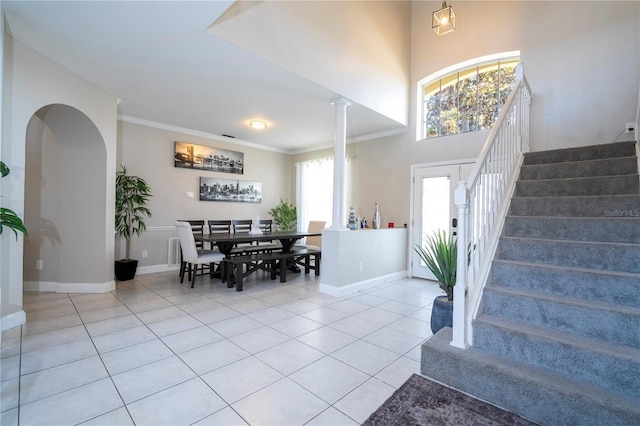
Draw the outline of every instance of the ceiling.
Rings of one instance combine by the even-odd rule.
[[[218,18],[232,20],[234,13],[242,13],[242,7],[254,7],[261,2],[234,3],[230,1],[4,1],[2,6],[6,14],[7,30],[12,36],[88,81],[119,98],[118,113],[127,121],[192,131],[223,140],[284,153],[302,152],[329,146],[333,143],[335,110],[330,102],[341,95],[212,35],[206,31]],[[405,131],[405,127],[393,120],[354,102],[347,111],[347,136],[350,141],[357,141]],[[249,119],[262,119],[268,122],[268,128],[261,131],[249,129]]]

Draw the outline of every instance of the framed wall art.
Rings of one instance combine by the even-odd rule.
[[[244,153],[188,143],[175,141],[174,163],[174,167],[202,170],[240,174],[244,173]]]
[[[262,193],[261,182],[255,182],[227,179],[223,179],[208,177],[200,177],[200,201],[219,201],[236,202],[261,203]]]

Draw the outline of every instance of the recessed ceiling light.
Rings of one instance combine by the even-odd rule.
[[[263,129],[267,128],[267,123],[266,121],[258,120],[252,120],[249,122],[249,126],[254,129]]]

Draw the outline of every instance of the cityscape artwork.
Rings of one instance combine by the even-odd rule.
[[[200,177],[200,201],[221,201],[236,202],[261,203],[261,182],[253,182],[229,179],[223,179],[208,177]]]
[[[240,174],[244,173],[244,153],[188,143],[175,141],[174,167],[185,168]]]

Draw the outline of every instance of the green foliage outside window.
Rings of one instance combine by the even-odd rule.
[[[492,128],[504,103],[509,95],[515,80],[515,70],[519,59],[475,66],[449,75],[424,86],[424,138],[431,138]]]

